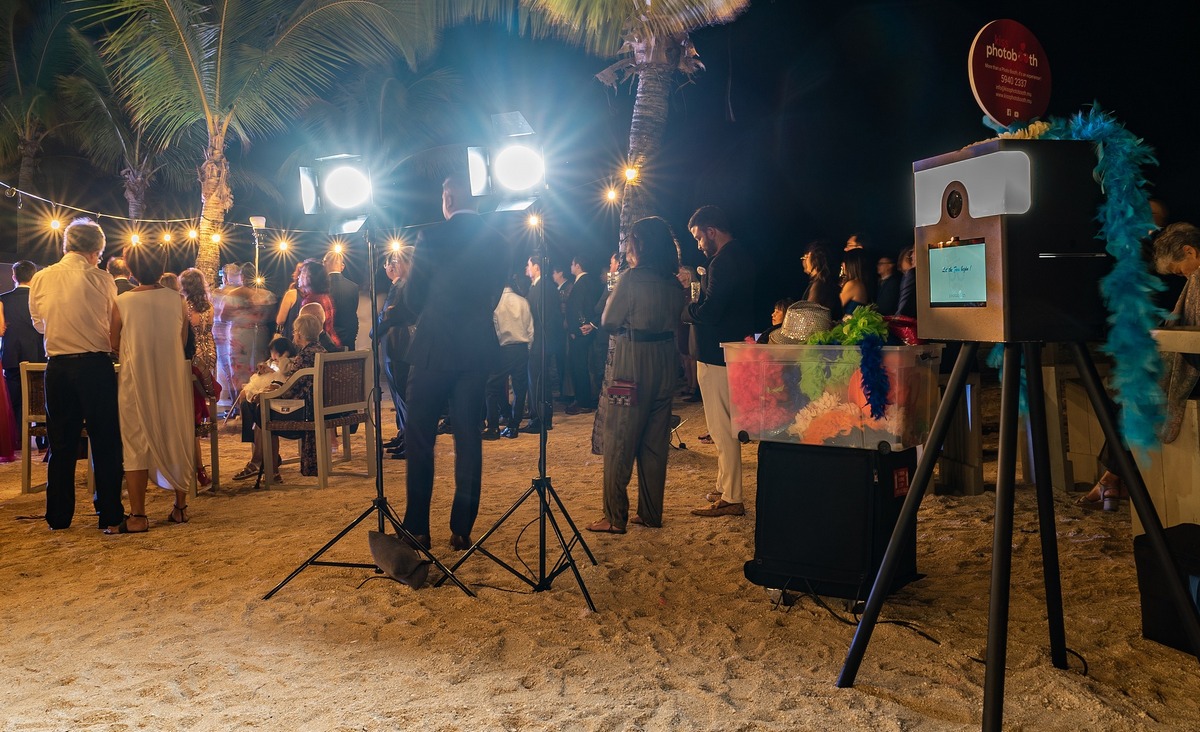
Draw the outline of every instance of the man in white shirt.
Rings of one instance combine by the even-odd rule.
[[[121,491],[123,460],[118,411],[117,380],[111,357],[111,323],[117,295],[114,279],[97,266],[107,241],[98,223],[83,217],[69,224],[64,233],[62,260],[36,273],[30,285],[29,308],[34,327],[44,335],[48,361],[45,377],[45,390],[50,458],[48,466],[46,520],[51,529],[67,529],[73,520],[75,500],[75,471],[80,437],[86,419],[92,449],[96,487],[95,507],[99,515],[98,528],[116,534],[124,519]]]
[[[494,440],[500,437],[515,438],[519,436],[518,428],[525,408],[528,383],[527,375],[530,347],[534,332],[534,326],[529,302],[507,285],[502,292],[500,300],[493,314],[493,320],[500,349],[497,371],[489,376],[486,389],[487,423],[483,439]],[[505,430],[499,431],[499,417],[503,413],[507,416]],[[509,380],[512,384],[513,404],[508,404]]]

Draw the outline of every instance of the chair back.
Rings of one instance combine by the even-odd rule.
[[[22,398],[22,413],[20,417],[23,425],[38,424],[42,429],[41,434],[45,434],[44,425],[46,421],[45,398],[45,377],[46,363],[22,362],[20,366]]]
[[[363,410],[368,409],[370,392],[368,370],[371,351],[362,350],[347,352],[317,353],[315,365],[318,378],[314,386],[314,413],[318,410],[326,414]]]

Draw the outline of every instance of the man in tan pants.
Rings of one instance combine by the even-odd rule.
[[[732,429],[729,392],[724,355],[720,344],[724,342],[740,342],[754,333],[753,301],[755,276],[755,264],[749,251],[732,237],[727,215],[720,209],[712,205],[699,208],[691,217],[688,227],[698,246],[709,258],[697,301],[687,304],[682,318],[694,327],[698,380],[703,400],[707,427],[718,452],[717,489],[710,494],[714,500],[706,507],[693,510],[693,515],[704,516],[744,515],[745,511],[742,490],[741,446]]]

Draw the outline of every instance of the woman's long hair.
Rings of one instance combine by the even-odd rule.
[[[878,287],[877,276],[865,251],[861,249],[856,249],[845,252],[843,262],[845,269],[846,281],[857,280],[861,281],[866,288],[870,302],[874,302]]]
[[[197,268],[190,268],[183,271],[179,277],[181,293],[193,311],[198,313],[207,311],[212,307],[209,295],[207,282],[203,274]]]
[[[636,261],[636,268],[655,272],[667,278],[675,278],[680,266],[680,253],[679,244],[669,224],[661,218],[656,216],[643,218],[635,222],[632,226],[626,243],[628,251],[633,254]]]
[[[301,270],[307,272],[308,278],[308,286],[307,291],[301,291],[301,295],[317,295],[329,293],[329,281],[327,271],[322,262],[315,259],[309,259],[301,263]]]
[[[809,265],[813,270],[812,279],[827,282],[835,282],[836,278],[831,266],[831,259],[828,246],[823,240],[816,240],[808,244],[805,251],[805,255],[808,259]]]

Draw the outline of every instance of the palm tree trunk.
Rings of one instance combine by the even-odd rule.
[[[654,198],[642,174],[653,164],[661,146],[668,115],[668,105],[675,65],[663,63],[653,63],[644,65],[639,72],[630,133],[628,155],[629,164],[639,171],[639,177],[632,183],[625,186],[620,219],[619,249],[624,253],[626,240],[630,226],[639,219],[653,214]]]
[[[124,196],[127,202],[128,216],[132,219],[142,219],[145,211],[145,198],[149,185],[147,178],[141,171],[133,168],[127,168],[121,171],[124,182]]]
[[[200,239],[195,268],[203,272],[211,287],[217,287],[217,275],[220,258],[220,244],[212,241],[212,234],[222,232],[225,215],[232,206],[233,198],[229,182],[229,165],[224,153],[224,138],[219,136],[211,138],[206,154],[206,158],[200,169],[200,179],[202,195],[202,216],[199,227]]]
[[[638,178],[625,186],[620,217],[619,249],[623,252],[630,227],[636,221],[654,213],[654,200],[643,174],[654,161],[661,146],[665,131],[671,86],[676,65],[661,63],[644,64],[639,72],[631,126],[628,156],[629,164],[639,171]],[[606,392],[611,380],[615,336],[609,336],[605,370],[591,438],[592,454],[603,455],[603,428],[607,410]]]

